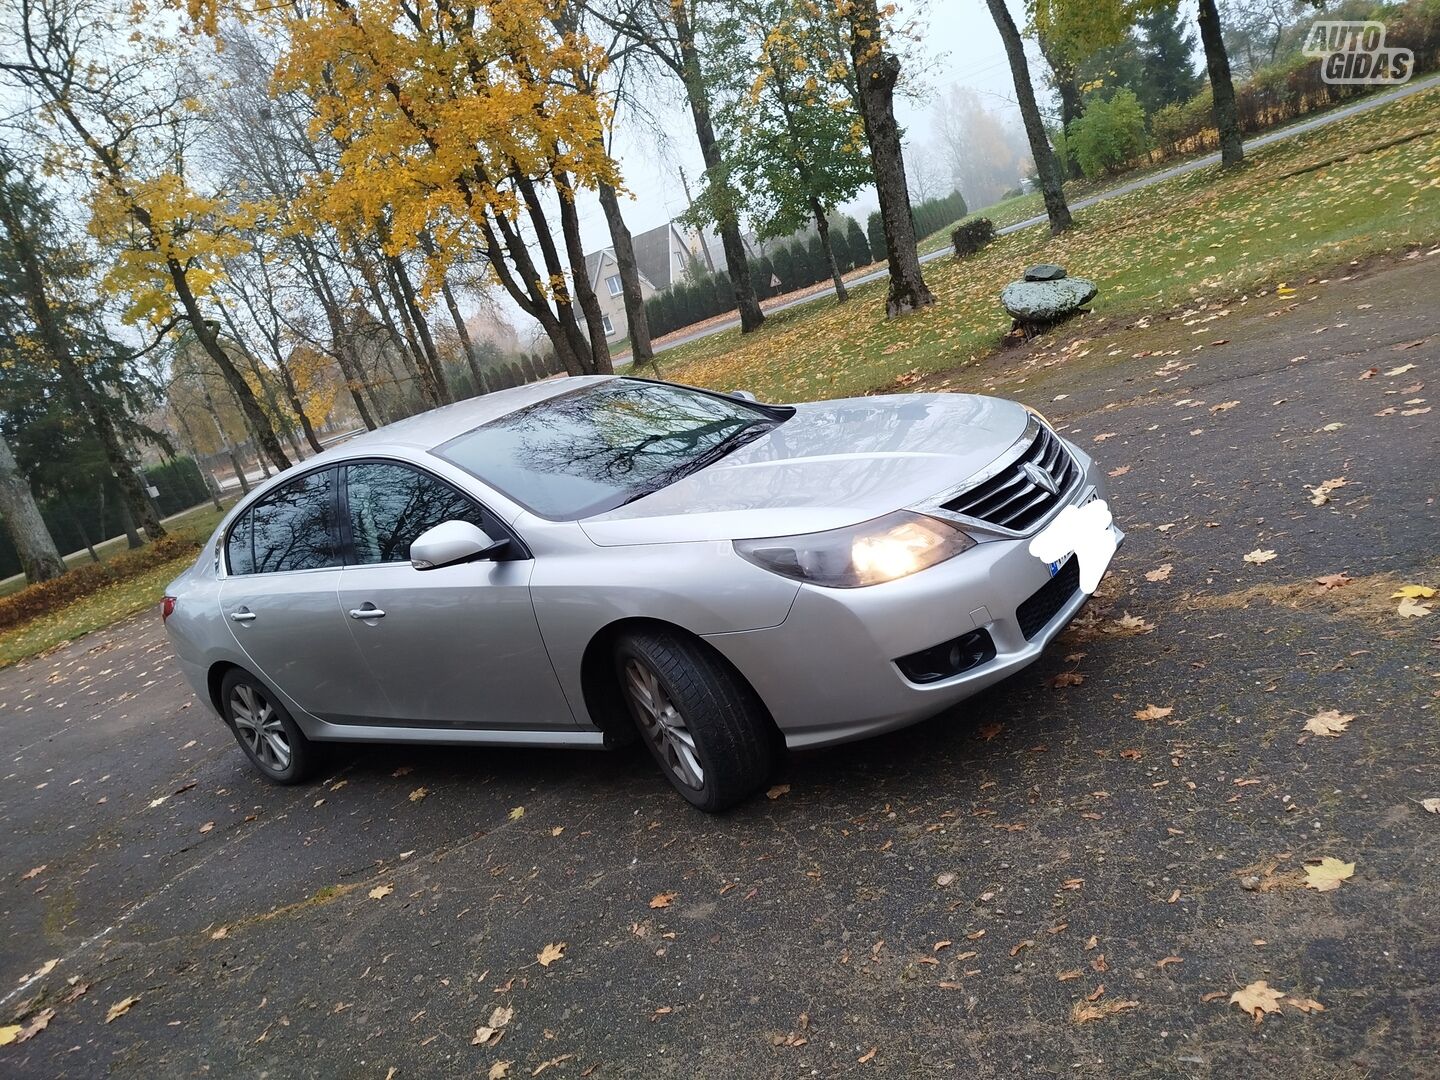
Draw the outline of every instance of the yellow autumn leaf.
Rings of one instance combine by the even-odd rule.
[[[518,806],[511,809],[507,815],[508,820],[515,821],[522,819],[526,812],[524,806]]]
[[[371,889],[367,895],[373,900],[382,900],[394,891],[393,885],[389,884],[382,884]]]
[[[1327,856],[1309,863],[1305,867],[1305,885],[1319,892],[1332,891],[1339,888],[1343,882],[1352,878],[1355,870],[1355,862],[1347,863],[1332,857]]]
[[[1231,994],[1229,1001],[1236,1004],[1248,1014],[1258,1021],[1266,1014],[1280,1011],[1279,1001],[1285,996],[1282,992],[1270,988],[1266,980],[1258,980]]]
[[[537,962],[543,967],[547,967],[564,956],[567,946],[567,942],[547,943],[537,955]]]
[[[1304,730],[1320,736],[1337,737],[1346,730],[1350,722],[1356,718],[1353,714],[1341,714],[1336,710],[1332,709],[1323,711],[1308,719],[1304,725]]]
[[[1392,599],[1427,599],[1435,596],[1437,591],[1435,588],[1417,584],[1406,584],[1390,595]]]
[[[109,1024],[129,1011],[141,998],[137,996],[129,996],[110,1006],[106,1014],[105,1023]]]

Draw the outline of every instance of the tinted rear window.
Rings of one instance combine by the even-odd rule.
[[[556,520],[571,520],[598,514],[667,484],[667,478],[683,475],[687,465],[702,461],[722,443],[758,424],[773,425],[773,416],[741,401],[676,386],[620,379],[592,385],[528,406],[457,437],[434,451],[540,516]]]

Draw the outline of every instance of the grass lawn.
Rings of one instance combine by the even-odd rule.
[[[997,230],[1044,213],[1043,196],[1038,192],[1011,197],[969,214],[964,218],[952,223],[922,239],[917,246],[921,255],[937,250],[948,249],[951,245],[951,231],[962,222],[978,218],[989,218]]]
[[[101,628],[158,603],[166,585],[193,561],[194,555],[185,555],[74,601],[28,622],[0,630],[0,667],[7,666],[27,657],[35,655],[92,630]],[[208,539],[223,515],[208,504],[176,516],[165,527],[173,535]],[[110,546],[117,549],[102,553],[102,558],[127,550],[123,538]]]
[[[1361,256],[1440,240],[1440,87],[1252,152],[1245,167],[1229,175],[1210,167],[1078,211],[1076,229],[1055,239],[1042,227],[1009,234],[969,260],[940,259],[926,266],[925,275],[938,303],[926,311],[893,322],[884,319],[885,280],[854,288],[846,305],[829,298],[771,315],[760,332],[744,336],[732,329],[667,352],[666,376],[674,380],[722,388],[745,387],[764,399],[784,401],[857,395],[974,361],[996,348],[1011,322],[997,301],[1000,289],[1034,263],[1051,260],[1097,282],[1100,292],[1091,308],[1099,315],[1129,317],[1185,305],[1274,290],[1278,283]]]

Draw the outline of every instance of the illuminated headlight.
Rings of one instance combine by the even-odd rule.
[[[974,540],[956,527],[942,520],[906,511],[900,511],[852,526],[818,533],[734,541],[735,551],[749,561],[782,576],[822,586],[852,588],[873,585],[901,578],[958,555],[976,544]]]

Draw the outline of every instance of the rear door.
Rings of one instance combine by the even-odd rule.
[[[337,469],[328,467],[288,481],[259,501],[230,527],[225,542],[226,573],[219,591],[222,614],[235,640],[259,674],[307,712],[325,719],[368,710],[383,695],[359,654],[338,597],[342,574]]]
[[[355,642],[385,694],[391,711],[384,718],[405,725],[483,729],[578,728],[560,688],[538,628],[529,591],[533,561],[527,557],[500,562],[480,561],[421,571],[409,565],[409,545],[424,531],[447,520],[468,520],[498,540],[512,533],[471,497],[431,473],[405,463],[378,460],[346,463],[343,483],[342,522],[349,538],[350,560],[341,575],[340,602]]]

